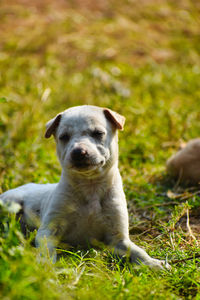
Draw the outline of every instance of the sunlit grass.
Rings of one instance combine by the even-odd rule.
[[[49,0],[25,4],[8,0],[0,5],[1,24],[0,29],[0,181],[1,192],[28,182],[58,182],[61,170],[55,154],[55,145],[53,139],[44,140],[45,123],[59,112],[71,106],[85,104],[91,104],[109,107],[126,116],[125,130],[119,134],[120,154],[119,165],[123,178],[130,216],[130,230],[132,240],[145,249],[152,256],[173,261],[171,271],[154,272],[145,267],[137,267],[115,260],[106,249],[100,250],[89,249],[88,252],[75,249],[65,252],[63,248],[59,261],[54,266],[49,260],[40,260],[37,250],[31,245],[35,232],[25,239],[22,235],[13,214],[1,209],[0,262],[0,299],[151,299],[200,299],[200,284],[199,259],[195,258],[199,253],[200,214],[199,209],[200,199],[196,189],[180,188],[166,175],[165,164],[168,157],[177,150],[181,143],[199,135],[200,103],[200,46],[199,31],[200,9],[198,1],[111,1],[107,2],[79,1],[66,2]],[[188,209],[191,214],[190,225],[196,239],[192,238],[186,225],[186,213]]]

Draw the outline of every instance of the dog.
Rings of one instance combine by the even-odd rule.
[[[182,183],[195,185],[200,183],[200,138],[196,138],[196,139],[191,140],[181,149],[171,157],[168,160],[166,166],[167,164],[167,172],[179,182]]]
[[[151,267],[159,268],[168,267],[164,261],[152,258],[142,249],[133,243],[129,238],[128,219],[128,214],[125,196],[122,185],[122,181],[118,167],[118,130],[122,130],[126,119],[119,114],[109,109],[88,105],[83,105],[69,108],[49,121],[46,126],[45,138],[50,138],[53,134],[57,147],[57,153],[62,169],[61,180],[55,184],[38,184],[30,183],[8,191],[1,195],[2,201],[14,201],[23,205],[25,223],[32,228],[39,227],[36,237],[36,246],[42,249],[45,240],[50,256],[56,257],[55,248],[63,241],[71,246],[79,246],[83,247],[94,246],[99,242],[109,247],[118,256],[129,256],[131,262],[138,264],[142,263]]]

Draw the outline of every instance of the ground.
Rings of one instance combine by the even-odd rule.
[[[1,1],[0,8],[1,23],[0,28],[0,145],[0,186],[1,192],[28,182],[46,183],[59,181],[60,169],[55,153],[54,139],[44,140],[45,123],[59,112],[71,106],[85,104],[91,104],[108,107],[126,116],[125,130],[119,134],[120,158],[119,166],[123,179],[130,217],[130,229],[131,239],[146,250],[152,256],[168,260],[173,269],[156,272],[144,267],[131,266],[128,262],[123,263],[113,258],[106,249],[101,251],[93,249],[86,251],[74,249],[67,251],[60,249],[60,258],[55,265],[48,260],[38,261],[38,252],[32,245],[35,233],[23,237],[14,216],[15,207],[1,209],[0,264],[0,299],[145,299],[200,299],[199,243],[200,221],[200,190],[198,186],[192,187],[181,186],[167,175],[165,167],[166,161],[179,147],[182,143],[199,136],[200,100],[200,2],[193,0],[168,1],[164,0],[141,0],[106,1],[78,0],[71,1],[57,0],[32,1],[22,0]]]

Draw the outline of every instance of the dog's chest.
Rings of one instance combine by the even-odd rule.
[[[80,203],[78,203],[76,212],[77,214],[77,222],[81,222],[84,227],[85,224],[85,226],[89,225],[90,226],[94,226],[101,221],[103,216],[102,205],[101,199],[97,196],[94,196],[88,199],[86,198]]]
[[[104,222],[102,202],[100,196],[93,194],[95,195],[90,195],[90,198],[85,197],[80,199],[82,200],[75,203],[74,211],[68,215],[68,228],[66,234],[66,239],[70,244],[75,245],[86,245],[93,240],[102,240],[104,233]]]
[[[75,199],[74,203],[75,205],[75,209],[78,215],[86,219],[90,219],[93,217],[94,219],[101,215],[102,211],[102,206],[104,195],[105,197],[104,192],[102,188],[98,187],[93,187],[92,185],[90,186],[84,186],[84,189],[81,189],[75,193]]]
[[[101,214],[102,210],[102,207],[100,202],[99,199],[93,199],[93,201],[90,201],[92,202],[86,204],[82,207],[81,212],[83,212],[84,213],[86,217],[91,218],[92,216],[96,217]]]

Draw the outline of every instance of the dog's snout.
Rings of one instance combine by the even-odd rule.
[[[78,147],[74,149],[71,154],[71,157],[73,161],[80,161],[86,158],[88,154],[86,149],[85,149],[81,147]]]

